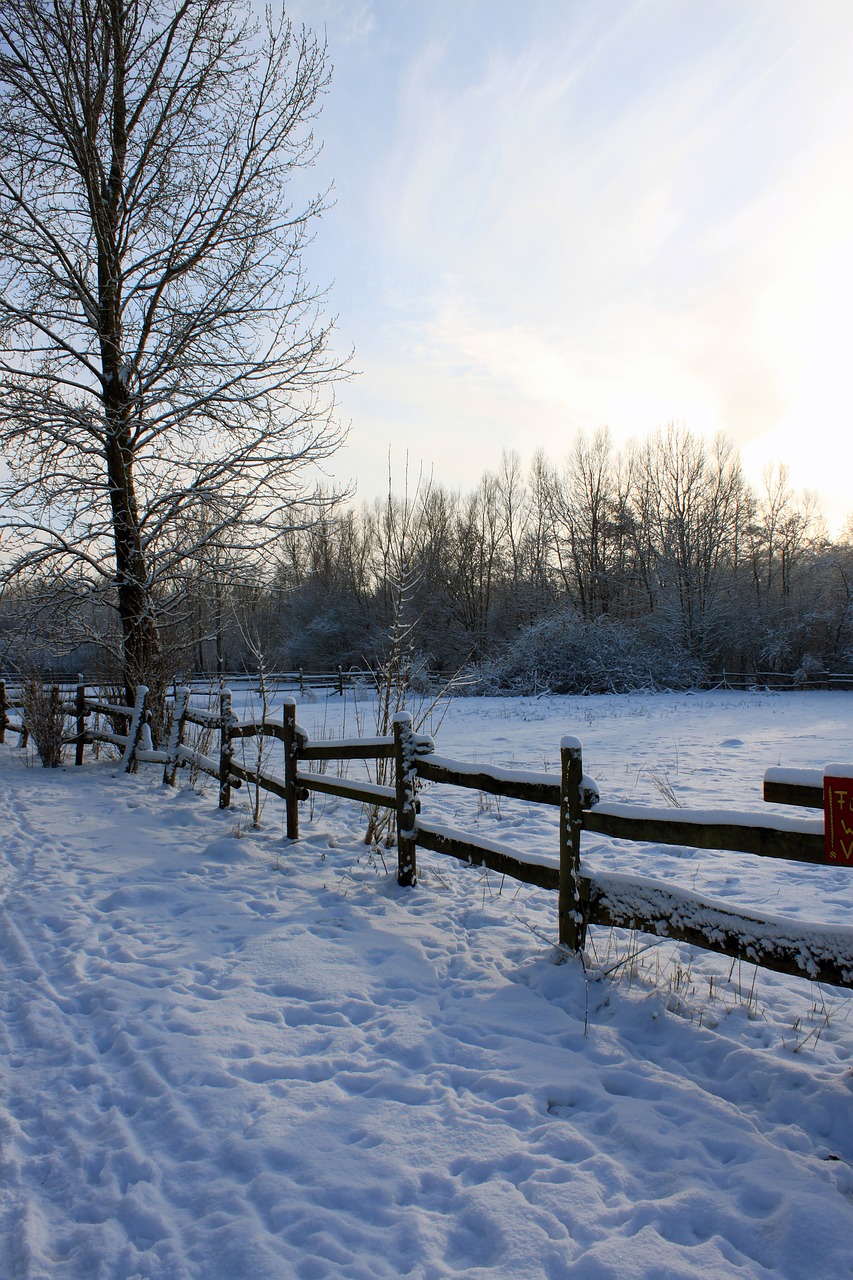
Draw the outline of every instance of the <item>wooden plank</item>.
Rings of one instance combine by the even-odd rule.
[[[645,843],[675,845],[698,848],[730,850],[810,863],[825,863],[823,834],[736,824],[720,823],[706,824],[681,820],[619,815],[602,811],[597,807],[583,812],[584,830],[611,837]]]
[[[218,728],[220,724],[220,711],[210,711],[197,708],[189,707],[186,716],[187,721],[203,727],[209,727]]]
[[[108,715],[120,716],[126,719],[130,719],[133,715],[134,709],[123,705],[118,705],[100,701],[87,699],[87,707],[90,712],[96,712]]]
[[[765,802],[798,806],[821,810],[823,809],[823,791],[821,787],[775,781],[765,777],[763,785],[763,798]]]
[[[795,805],[823,810],[823,768],[792,768],[775,766],[765,770],[763,795],[766,802]]]
[[[218,762],[185,745],[181,745],[178,749],[178,755],[179,763],[183,765],[191,765],[200,771],[218,780],[220,776],[220,767]],[[232,771],[229,784],[236,787],[241,787],[243,779],[238,771],[239,767],[232,760]]]
[[[560,803],[560,781],[555,778],[554,782],[523,781],[517,772],[496,767],[480,768],[461,765],[455,768],[448,762],[438,762],[430,757],[418,757],[416,766],[419,777],[427,781],[458,786],[500,796],[559,807]]]
[[[361,783],[332,777],[322,774],[298,771],[296,777],[298,785],[312,791],[332,795],[362,803],[374,804],[392,809],[396,808],[396,788],[367,783]]]
[[[416,846],[451,857],[470,865],[484,866],[501,874],[505,874],[523,882],[555,892],[559,887],[559,868],[537,863],[529,863],[513,856],[511,852],[490,848],[444,830],[434,828],[419,819],[416,830]]]
[[[115,746],[123,750],[127,744],[127,739],[126,735],[119,735],[111,732],[105,729],[88,729],[86,735],[86,741],[89,743],[99,742]]]
[[[345,760],[394,758],[394,739],[384,738],[353,740],[343,740],[306,744],[300,747],[298,754],[300,760],[314,761],[325,760]]]
[[[244,738],[261,735],[273,737],[281,741],[284,741],[284,732],[282,724],[275,721],[265,720],[266,721],[237,723],[231,731],[231,738]]]
[[[277,778],[245,768],[232,758],[230,765],[231,776],[243,781],[256,785],[282,799],[287,800],[286,784]]]
[[[834,930],[829,925],[810,929],[795,919],[782,931],[778,920],[772,922],[731,910],[720,904],[703,903],[693,896],[655,884],[635,882],[619,877],[620,883],[599,884],[593,879],[588,882],[588,918],[590,924],[636,929],[696,946],[776,971],[844,987],[853,987],[853,937],[850,930]]]

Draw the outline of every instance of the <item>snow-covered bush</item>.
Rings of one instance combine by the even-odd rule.
[[[640,629],[634,624],[618,623],[603,617],[590,621],[584,620],[574,611],[562,611],[538,621],[522,632],[484,672],[488,685],[496,691],[530,693],[545,690],[555,693],[583,693],[622,692],[646,688],[684,688],[695,684],[702,674],[696,665],[668,638]]]

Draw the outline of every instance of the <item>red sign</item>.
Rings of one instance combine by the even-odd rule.
[[[827,861],[839,865],[853,866],[853,777],[837,777],[824,775],[825,848]]]

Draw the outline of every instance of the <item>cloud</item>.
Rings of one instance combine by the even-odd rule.
[[[807,13],[799,3],[687,5],[672,3],[488,5],[395,5],[392,32],[385,3],[371,6],[360,68],[371,50],[383,77],[381,110],[368,120],[369,85],[365,79],[352,170],[363,182],[356,192],[339,191],[341,220],[356,258],[342,273],[364,379],[346,398],[358,432],[418,438],[425,452],[458,474],[469,454],[477,474],[502,445],[560,447],[576,426],[610,425],[617,439],[644,433],[673,417],[702,432],[723,429],[746,447],[760,441],[768,461],[789,461],[795,482],[804,434],[814,440],[814,417],[848,424],[852,400],[843,371],[850,337],[846,298],[851,287],[850,86],[846,58],[853,29],[853,7],[825,2]]]

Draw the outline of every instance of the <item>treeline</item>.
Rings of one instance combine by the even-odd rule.
[[[313,669],[380,663],[404,641],[413,663],[446,675],[472,664],[497,688],[551,687],[554,691],[691,684],[717,672],[848,672],[853,664],[853,546],[850,538],[831,543],[814,497],[793,493],[784,467],[767,473],[760,493],[749,486],[732,445],[720,437],[710,444],[685,429],[671,427],[622,452],[615,449],[607,432],[578,436],[562,465],[538,455],[527,473],[511,453],[469,493],[423,480],[410,492],[309,520],[283,537],[279,563],[262,608],[269,612],[262,626],[278,665]]]
[[[816,675],[853,670],[853,524],[841,540],[830,541],[814,496],[794,494],[783,466],[767,472],[759,492],[746,482],[737,453],[723,437],[710,443],[682,428],[670,427],[620,452],[605,431],[576,437],[568,457],[558,465],[539,453],[528,470],[510,453],[468,493],[428,479],[374,503],[342,508],[322,494],[280,535],[276,557],[250,580],[229,577],[227,549],[219,548],[215,566],[199,562],[195,578],[185,565],[180,608],[172,606],[168,648],[184,670],[233,669],[262,660],[271,668],[318,670],[381,665],[389,659],[446,676],[473,667],[493,689],[573,691],[692,685],[720,672]]]

